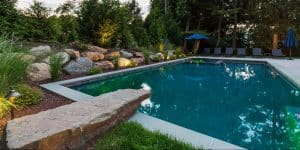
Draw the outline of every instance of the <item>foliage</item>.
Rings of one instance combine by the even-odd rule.
[[[12,109],[15,108],[17,108],[12,99],[9,100],[1,96],[0,97],[0,118],[1,118],[8,112]]]
[[[88,70],[88,75],[92,75],[99,74],[103,72],[101,68],[96,67],[92,67],[92,68]]]
[[[37,88],[33,88],[27,85],[23,84],[19,85],[18,85],[13,89],[20,93],[20,97],[17,97],[15,101],[15,104],[19,106],[26,106],[36,104],[41,101],[43,95],[41,90]]]
[[[113,38],[117,35],[116,34],[118,27],[118,25],[114,23],[110,20],[105,20],[103,24],[102,25],[101,24],[98,32],[99,40],[98,38],[98,43],[99,45],[107,47],[108,46],[112,46],[112,42]]]
[[[24,60],[23,57],[24,55],[21,53],[10,53],[11,49],[7,48],[8,47],[1,45],[4,43],[1,43],[0,46],[0,51],[2,52],[0,56],[0,95],[5,95],[9,90],[9,88],[13,86],[23,82],[25,79],[27,74],[26,73],[27,67],[29,66],[30,62]]]
[[[172,149],[183,150],[196,149],[191,146],[187,144],[178,141],[172,137],[167,136],[159,133],[157,132],[151,132],[145,129],[140,125],[137,123],[130,122],[132,123],[124,123],[117,127],[107,134],[100,140],[98,142],[94,147],[95,150],[121,149],[127,150],[136,149]]]
[[[119,69],[120,65],[119,67],[119,57],[115,56],[112,61],[113,64],[115,69]]]
[[[50,68],[50,72],[52,80],[58,80],[62,72],[63,65],[63,61],[64,59],[62,55],[55,54],[51,56],[50,57],[49,62]]]

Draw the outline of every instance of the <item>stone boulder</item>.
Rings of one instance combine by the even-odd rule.
[[[50,66],[48,64],[44,63],[33,63],[35,64],[31,64],[28,69],[27,74],[28,74],[28,78],[32,81],[40,81],[48,79],[52,78],[51,77],[50,70]]]
[[[122,57],[126,58],[129,59],[127,58],[132,58],[133,56],[133,54],[124,50],[121,50],[120,52]]]
[[[104,59],[104,54],[97,52],[93,52],[89,51],[87,52],[83,52],[82,54],[83,56],[88,58],[93,61],[99,61]]]
[[[134,56],[136,57],[140,57],[144,58],[144,54],[141,52],[134,52]]]
[[[88,45],[88,51],[96,52],[101,53],[103,54],[108,52],[108,50],[97,46],[90,45],[89,47]]]
[[[131,67],[132,65],[132,61],[129,59],[123,58],[119,58],[118,61],[118,66],[122,68],[123,67]]]
[[[155,55],[151,55],[149,56],[150,60],[155,61],[153,62],[158,62],[162,60],[164,60],[164,55],[161,53],[156,53]]]
[[[93,66],[93,62],[89,59],[85,57],[79,57],[79,58],[68,63],[64,68],[65,71],[70,74],[76,74],[85,73],[89,71]]]
[[[36,56],[26,54],[22,56],[22,60],[27,61],[34,62],[36,60]]]
[[[122,122],[126,121],[136,110],[139,107],[140,103],[149,97],[150,93],[144,90],[137,90],[125,89],[106,94],[90,99],[84,100],[59,107],[31,115],[26,116],[8,121],[6,131],[7,135],[6,137],[8,149],[22,149],[45,150],[61,150],[85,149],[92,140],[101,137],[108,131]]]
[[[75,59],[80,57],[80,52],[72,49],[65,49],[65,52],[69,54],[70,56],[70,58]]]
[[[60,52],[56,54],[55,53],[55,57],[58,57],[59,56],[63,58],[63,62],[62,62],[64,66],[67,62],[71,61],[70,60],[70,57],[68,53],[64,52]],[[50,64],[50,56],[47,57],[47,58],[42,61],[44,63]]]
[[[114,68],[114,64],[112,62],[108,61],[102,61],[94,63],[94,67],[95,67],[99,68],[103,70],[112,69]]]
[[[111,52],[105,55],[105,59],[109,60],[113,60],[113,59],[121,57],[120,51],[113,51],[115,52]]]
[[[145,60],[143,57],[138,57],[140,58],[131,58],[131,61],[139,65],[139,64],[143,64]]]
[[[43,45],[45,46],[41,46],[33,47],[32,50],[31,48],[29,52],[31,55],[38,56],[43,56],[47,55],[51,53],[51,47],[47,45]]]

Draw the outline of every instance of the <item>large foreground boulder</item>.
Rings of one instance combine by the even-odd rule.
[[[44,80],[52,78],[51,77],[50,70],[50,66],[48,64],[44,63],[35,63],[30,65],[27,72],[28,72],[28,78],[32,81],[40,81]]]
[[[94,64],[94,68],[95,67],[99,68],[103,70],[112,69],[114,68],[114,64],[112,62],[108,61],[100,61],[102,62],[97,62]]]
[[[6,130],[7,132],[7,147],[10,149],[23,149],[46,150],[63,149],[61,150],[72,149],[86,149],[88,141],[100,137],[113,127],[123,121],[127,120],[137,109],[142,101],[149,97],[150,93],[143,90],[120,90],[115,92],[106,94],[92,99],[74,103],[46,111],[40,112],[40,113],[15,119],[8,122]]]
[[[131,61],[134,62],[134,63],[140,65],[138,64],[143,64],[145,61],[146,60],[142,57],[138,57],[140,58],[131,58]]]
[[[76,74],[85,73],[89,71],[93,66],[93,62],[89,59],[85,57],[81,57],[68,63],[64,68],[65,71],[70,74]]]
[[[51,53],[51,47],[47,45],[42,45],[40,46],[34,47],[29,51],[31,55],[38,56],[45,56]]]

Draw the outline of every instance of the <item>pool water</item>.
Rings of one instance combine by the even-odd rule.
[[[249,149],[295,149],[300,148],[300,131],[299,133],[300,101],[299,90],[286,81],[272,69],[263,64],[257,64],[235,63],[230,62],[218,64],[199,64],[190,62],[186,63],[153,69],[146,71],[119,76],[78,86],[71,87],[71,88],[93,96],[97,96],[101,94],[121,89],[131,88],[136,89],[144,88],[150,90],[152,94],[151,98],[143,102],[138,111],[184,127]]]

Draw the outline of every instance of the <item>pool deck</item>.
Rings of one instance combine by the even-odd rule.
[[[300,89],[300,59],[289,60],[285,58],[280,58],[276,59],[272,58],[260,58],[238,57],[213,57],[195,56],[197,57],[192,57],[181,59],[158,63],[140,67],[132,68],[111,72],[90,76],[83,77],[69,80],[61,81],[42,85],[40,86],[65,97],[75,101],[84,101],[93,97],[71,89],[67,86],[82,84],[95,81],[96,80],[101,80],[110,77],[144,70],[148,69],[161,67],[167,65],[177,64],[194,59],[200,58],[202,59],[225,60],[239,61],[243,61],[266,63],[277,71],[286,78],[298,88]],[[143,114],[137,113],[129,120],[139,122],[146,128],[150,130],[160,131],[160,132],[171,135],[178,139],[180,139],[197,147],[201,147],[207,149],[244,149],[240,147],[197,132],[190,130],[168,122]]]

